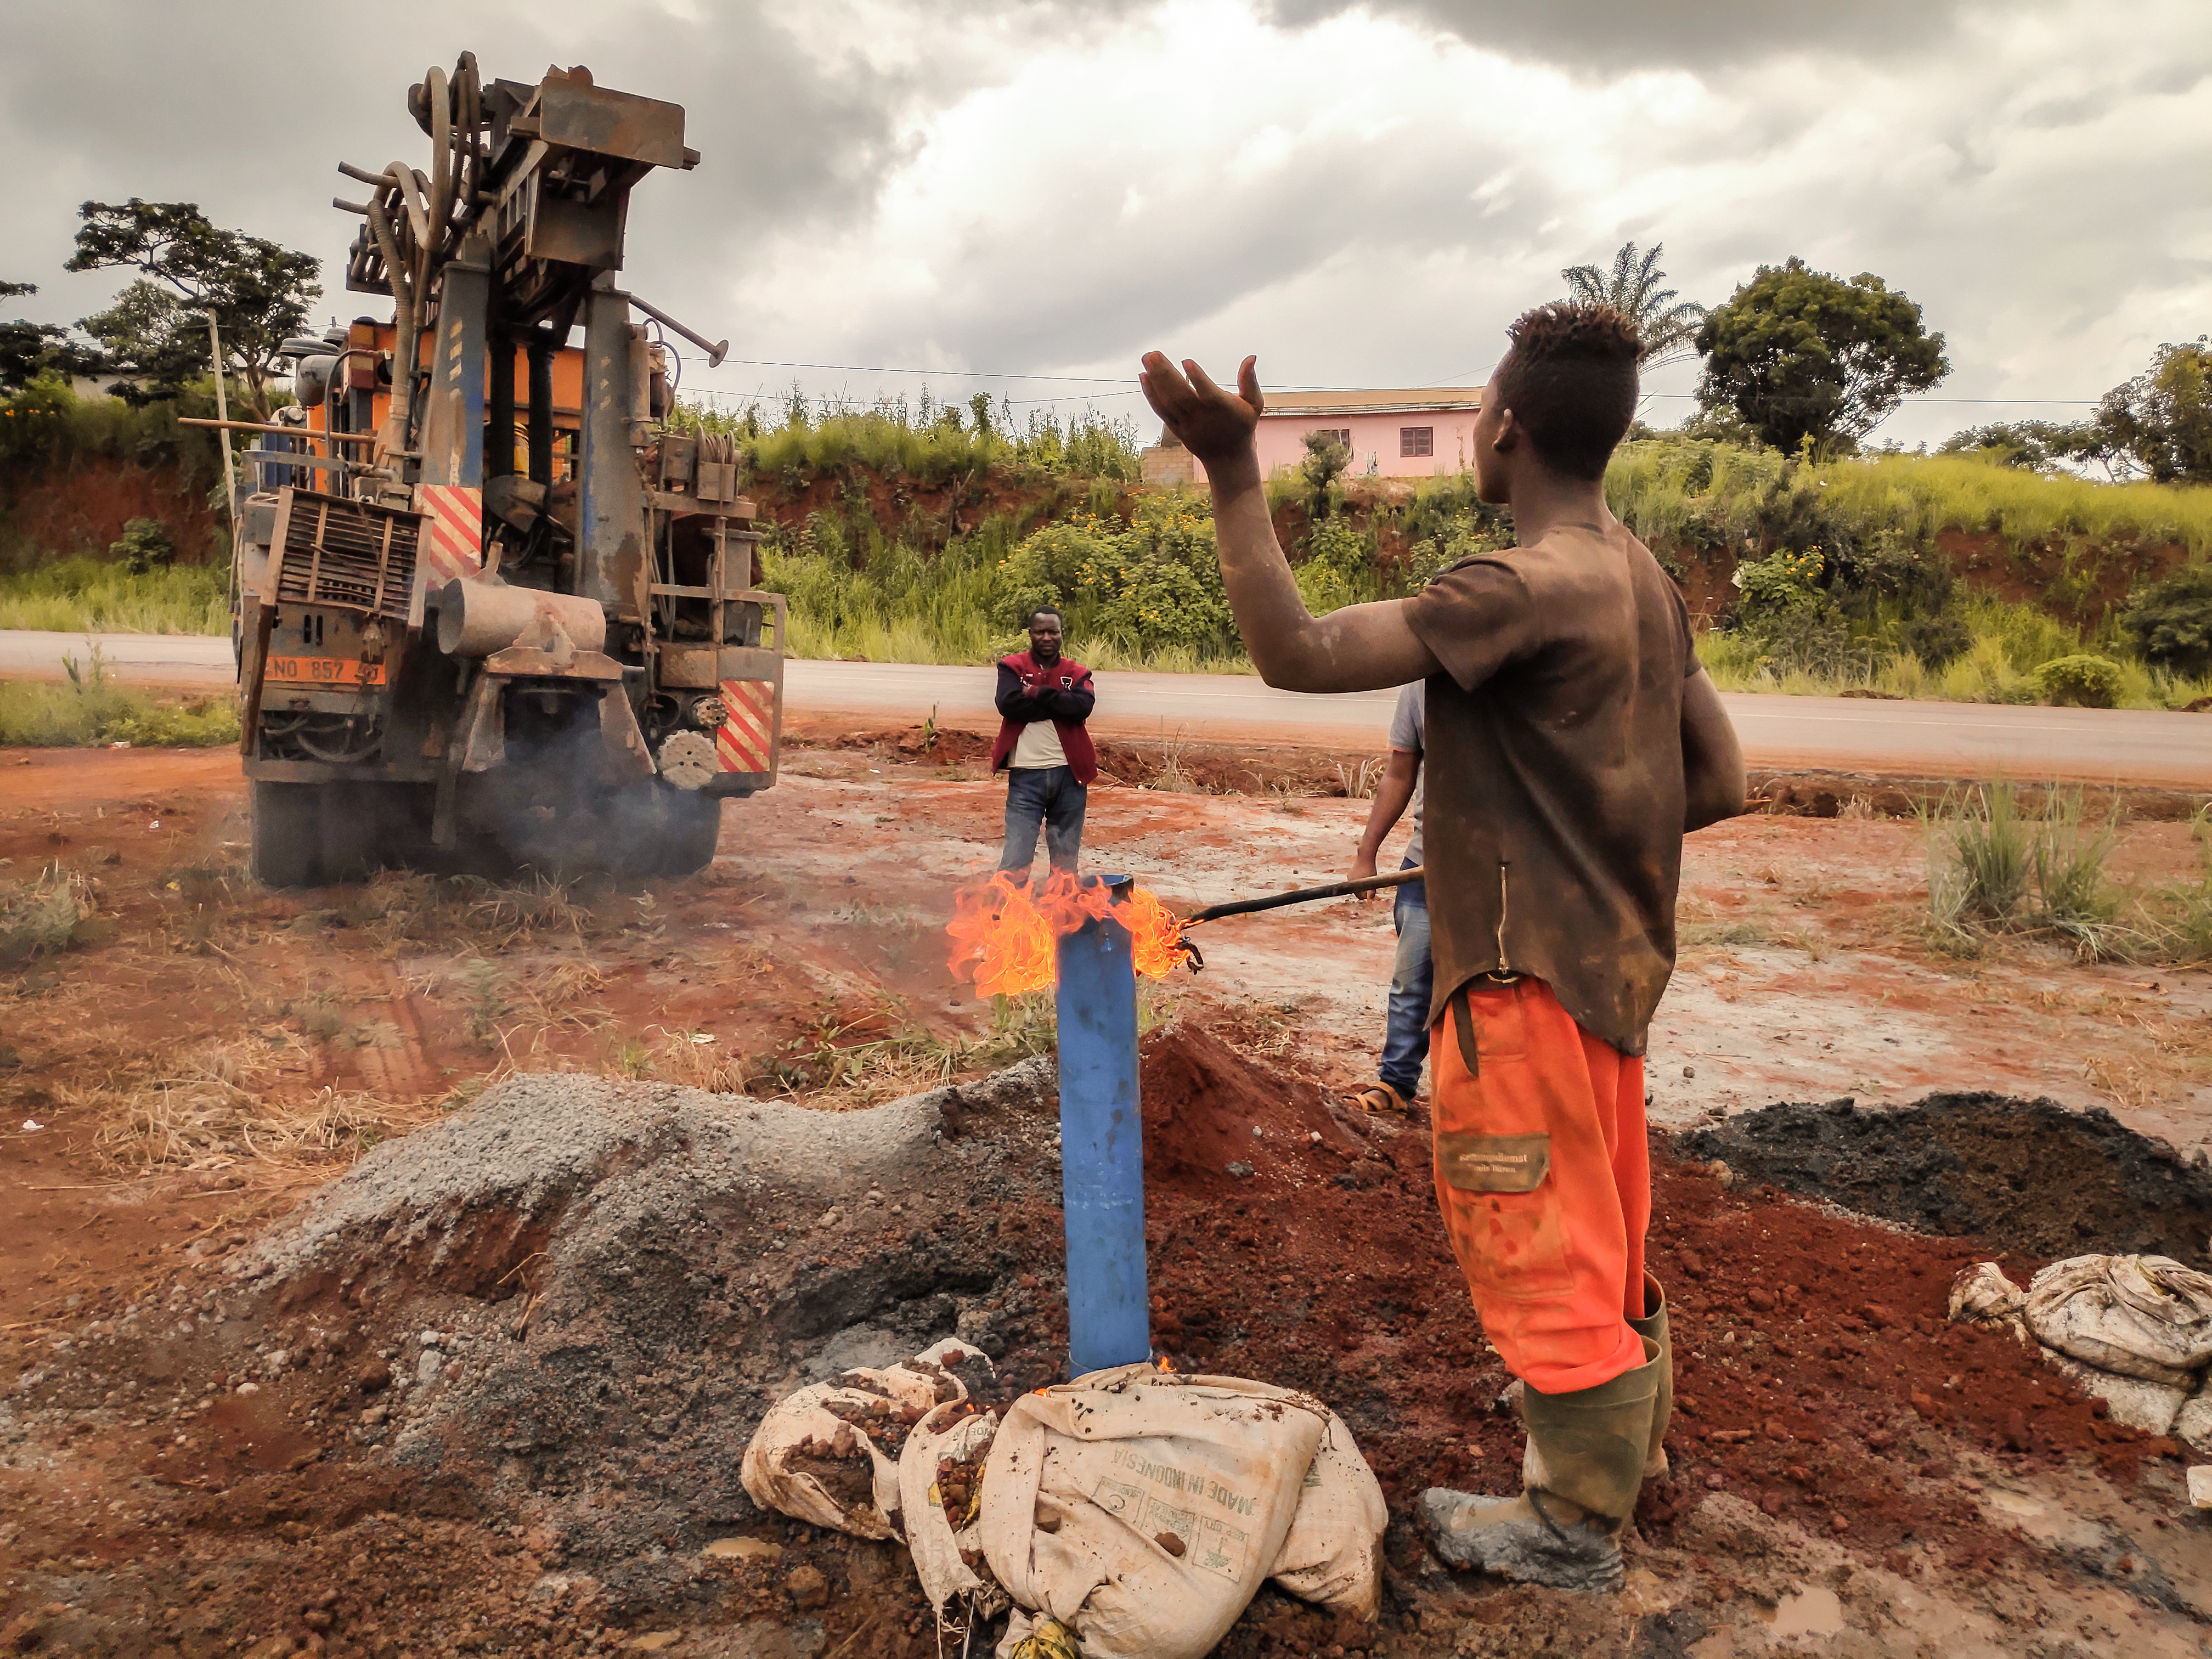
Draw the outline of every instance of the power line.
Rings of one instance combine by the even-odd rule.
[[[1930,398],[1916,396],[1907,398],[1907,404],[1984,404],[2070,406],[2096,407],[2101,403],[2100,399],[2063,399],[2033,398]],[[1684,398],[1696,397],[1694,392],[1648,392],[1641,395],[1648,398]]]
[[[1037,381],[1118,386],[1123,390],[1106,394],[1079,394],[1012,401],[1018,406],[1032,404],[1077,401],[1086,396],[1133,396],[1139,390],[1128,385],[1129,376],[1095,377],[1045,374],[853,365],[725,357],[723,364],[884,374]],[[2096,407],[2101,399],[2033,398],[1956,398],[1913,397],[1910,401],[1920,404],[2035,405]],[[1279,394],[1304,392],[1342,392],[1375,389],[1366,386],[1279,385],[1274,390]],[[1693,398],[1697,393],[1652,392],[1642,394],[1645,398]],[[705,357],[668,349],[685,363],[705,363]],[[1459,376],[1449,376],[1440,383],[1444,386],[1460,385]],[[702,387],[702,395],[743,396],[736,393],[718,393]]]
[[[1139,395],[1139,389],[1132,387],[1118,392],[1063,395],[1055,397],[1023,399],[1003,399],[1014,408],[1068,403],[1091,403]],[[780,401],[785,394],[769,392],[763,387],[752,394],[687,386],[678,387],[680,395],[711,398],[720,398],[738,403],[769,404]],[[821,393],[809,401],[826,402],[842,409],[870,410],[877,406],[874,401]]]
[[[756,360],[724,357],[723,363],[747,366],[919,376],[939,375],[948,378],[994,379],[1109,385],[1121,385],[1129,376],[1093,377],[994,371],[969,371],[942,368],[931,368],[854,365],[770,360]],[[679,353],[686,362],[705,362],[704,358]]]

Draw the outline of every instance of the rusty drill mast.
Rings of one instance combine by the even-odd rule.
[[[656,168],[690,169],[681,106],[597,87],[586,69],[552,70],[537,84],[482,80],[466,53],[450,76],[434,68],[410,91],[409,109],[430,141],[430,169],[340,167],[367,198],[334,204],[363,221],[346,265],[349,290],[391,297],[393,315],[289,343],[298,398],[248,454],[257,487],[240,506],[235,622],[256,876],[277,886],[344,878],[380,862],[433,860],[471,848],[475,860],[670,874],[697,870],[714,855],[720,804],[774,784],[781,723],[785,601],[754,586],[754,506],[739,495],[732,440],[674,428],[670,353],[641,316],[720,358],[723,351],[618,287],[629,190]]]

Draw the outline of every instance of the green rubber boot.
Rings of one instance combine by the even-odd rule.
[[[1522,1495],[1510,1498],[1484,1498],[1438,1487],[1423,1492],[1418,1508],[1432,1548],[1446,1564],[1565,1590],[1618,1591],[1625,1577],[1618,1538],[1635,1505],[1651,1439],[1657,1390],[1663,1367],[1656,1344],[1646,1338],[1644,1364],[1596,1388],[1558,1395],[1525,1390],[1521,1408],[1528,1432]]]
[[[1673,1362],[1668,1307],[1663,1288],[1648,1272],[1644,1276],[1644,1317],[1627,1321],[1633,1332],[1657,1346],[1660,1367],[1649,1447],[1643,1470],[1646,1480],[1666,1475],[1670,1467],[1662,1440],[1670,1424],[1673,1403]]]

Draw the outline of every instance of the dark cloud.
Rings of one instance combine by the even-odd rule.
[[[63,276],[82,199],[142,198],[197,200],[215,220],[319,255],[329,274],[324,309],[343,316],[363,304],[340,293],[342,253],[355,222],[328,206],[331,195],[359,193],[334,170],[340,159],[377,169],[393,159],[427,167],[427,143],[404,110],[405,90],[432,62],[449,68],[461,50],[473,49],[486,76],[534,82],[550,63],[589,64],[601,83],[685,105],[688,142],[703,155],[694,173],[649,178],[632,200],[631,276],[666,303],[702,301],[722,285],[713,278],[765,236],[810,228],[833,228],[866,216],[883,182],[908,159],[902,132],[972,87],[979,69],[949,55],[888,64],[870,58],[868,31],[856,25],[849,40],[800,38],[785,9],[764,3],[701,6],[696,16],[640,0],[512,7],[483,0],[290,9],[277,25],[264,6],[229,0],[185,6],[94,0],[89,4],[13,6],[0,68],[0,147],[11,159],[0,193],[1,279],[38,282],[42,292],[21,307],[66,322],[105,303],[114,277]],[[1072,20],[1060,5],[1005,0],[1006,30],[1067,33],[1109,26],[1110,14]]]
[[[1799,52],[1847,58],[1886,57],[1936,49],[1966,14],[1996,9],[1973,0],[1267,0],[1269,15],[1285,26],[1304,26],[1365,8],[1376,15],[1399,18],[1457,36],[1474,46],[1581,73],[1608,76],[1641,68],[1718,70]],[[2045,0],[2008,0],[2008,15],[2045,9]]]

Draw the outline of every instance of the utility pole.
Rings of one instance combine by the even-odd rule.
[[[235,479],[228,420],[227,403],[217,313],[212,308],[205,313],[210,330],[219,427],[218,440],[222,455],[226,502],[232,541],[229,586],[234,611],[236,604],[239,566],[239,520]]]

